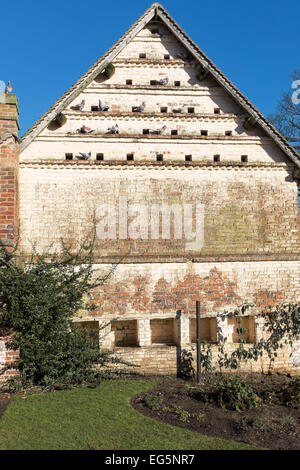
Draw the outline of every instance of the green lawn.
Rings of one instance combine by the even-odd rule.
[[[176,449],[183,450],[210,449],[250,449],[247,445],[201,435],[181,428],[163,424],[142,415],[133,409],[129,403],[131,397],[150,388],[155,383],[148,381],[121,381],[105,381],[98,388],[90,388],[84,387],[72,390],[28,395],[26,399],[16,395],[0,420],[0,449],[79,449],[130,450],[134,449],[165,450]]]

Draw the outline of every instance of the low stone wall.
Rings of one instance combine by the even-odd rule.
[[[15,367],[16,362],[19,356],[18,351],[14,351],[8,348],[8,345],[7,345],[11,338],[9,336],[4,338],[0,338],[0,383],[10,378],[17,376],[19,372]]]
[[[181,348],[177,346],[159,345],[154,345],[147,347],[117,348],[114,349],[116,356],[139,367],[128,367],[131,371],[143,374],[166,375],[176,375],[180,366],[179,358],[183,351],[191,352],[194,360],[193,365],[196,371],[196,345],[190,344]],[[236,372],[259,373],[266,373],[270,372],[289,373],[292,375],[300,375],[300,360],[299,345],[294,344],[293,348],[285,347],[278,352],[278,357],[269,369],[270,361],[266,353],[256,361],[241,362]],[[218,352],[218,344],[212,344],[212,363],[218,373],[220,370],[217,362]],[[238,347],[238,343],[226,345],[225,351],[230,354]],[[222,372],[232,372],[232,369],[223,369]]]
[[[115,348],[114,353],[115,351],[116,356],[138,367],[126,368],[134,372],[143,374],[166,375],[173,375],[177,374],[177,346],[157,345],[154,346],[146,347],[124,348]]]

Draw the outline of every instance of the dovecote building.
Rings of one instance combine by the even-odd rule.
[[[120,356],[139,364],[145,372],[176,373],[178,347],[193,350],[196,336],[195,301],[201,300],[201,336],[217,348],[219,327],[228,336],[227,349],[233,348],[237,340],[235,318],[218,319],[217,315],[248,301],[261,306],[300,301],[300,239],[297,191],[300,165],[299,155],[253,104],[249,101],[188,36],[161,5],[154,3],[128,30],[23,136],[17,149],[17,103],[14,95],[3,96],[0,119],[1,178],[8,184],[1,192],[1,237],[10,243],[19,222],[21,248],[28,251],[33,243],[41,250],[59,246],[61,238],[75,243],[88,234],[96,216],[97,236],[95,250],[95,267],[108,271],[112,263],[122,260],[111,277],[95,295],[97,310],[90,316],[83,314],[76,320],[94,329],[111,319],[102,346],[117,349]],[[295,343],[291,349],[282,351],[275,364],[276,369],[300,370],[300,346]],[[244,320],[247,342],[251,343],[262,334],[261,322],[250,314]],[[245,365],[250,370],[261,369],[263,362]]]

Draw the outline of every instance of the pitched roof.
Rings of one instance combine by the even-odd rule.
[[[296,150],[291,146],[287,140],[271,123],[237,88],[191,39],[175,21],[163,6],[158,3],[154,3],[150,7],[99,60],[94,63],[88,70],[66,93],[62,95],[36,123],[25,133],[20,142],[20,152],[22,152],[34,139],[39,133],[43,131],[56,116],[61,112],[88,86],[123,49],[153,18],[159,19],[171,30],[174,35],[190,53],[211,75],[232,97],[264,130],[277,144],[286,155],[300,168],[300,156]]]

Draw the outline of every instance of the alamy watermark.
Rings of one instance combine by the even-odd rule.
[[[292,94],[291,100],[292,98],[292,103],[296,105],[300,104],[300,80],[294,80],[292,83],[291,87],[294,91],[295,90]]]
[[[165,203],[157,204],[143,204],[139,203],[129,204],[126,196],[120,196],[116,204],[103,204],[98,207],[96,213],[97,219],[96,232],[99,239],[104,240],[124,240],[129,239],[134,240],[183,239],[186,241],[185,246],[185,251],[198,251],[203,247],[204,241],[204,205],[196,203],[186,204],[169,204]]]

